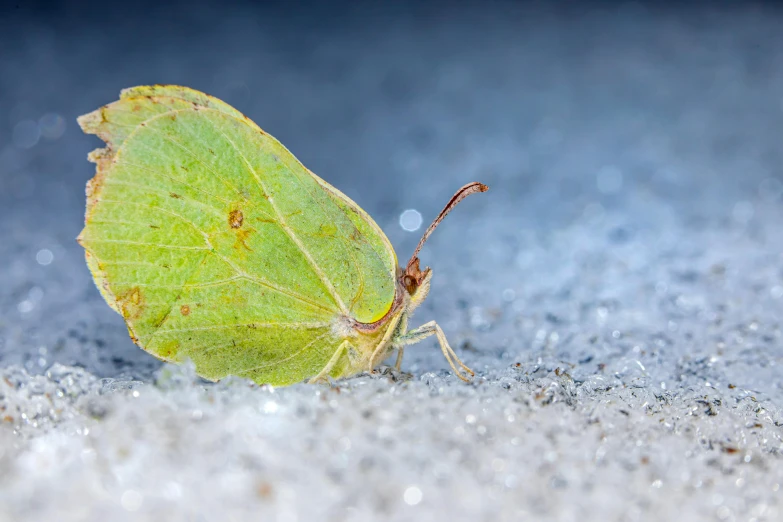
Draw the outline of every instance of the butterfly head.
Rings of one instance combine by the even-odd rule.
[[[405,288],[409,295],[415,294],[419,287],[428,282],[432,270],[428,266],[422,271],[420,268],[420,262],[418,257],[413,257],[409,262],[405,270],[401,276],[401,282],[403,287]]]

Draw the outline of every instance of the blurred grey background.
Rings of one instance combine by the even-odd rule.
[[[75,238],[83,223],[84,185],[94,172],[85,155],[100,143],[79,131],[74,118],[116,98],[121,88],[140,84],[176,83],[202,90],[233,104],[285,144],[303,163],[357,201],[387,232],[404,260],[423,230],[399,219],[405,210],[416,210],[427,224],[458,186],[475,179],[490,185],[491,192],[468,200],[443,224],[423,253],[423,262],[435,268],[434,289],[420,320],[438,319],[470,363],[485,371],[548,354],[565,359],[589,374],[612,362],[634,355],[656,382],[677,379],[684,362],[730,353],[731,363],[714,370],[723,379],[781,394],[775,367],[781,356],[778,316],[782,296],[780,223],[783,170],[783,15],[776,4],[752,3],[499,2],[385,5],[373,3],[137,3],[121,5],[22,2],[3,6],[0,24],[0,363],[39,372],[55,362],[79,365],[100,376],[148,376],[158,363],[131,344],[120,317],[109,310],[93,286]],[[446,368],[436,349],[408,350],[409,371]]]

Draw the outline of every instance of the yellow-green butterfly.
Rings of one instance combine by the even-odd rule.
[[[432,271],[420,270],[418,254],[424,242],[447,213],[465,196],[488,189],[477,182],[461,187],[425,233],[404,270],[399,267],[392,245],[377,224],[353,201],[304,167],[285,147],[228,104],[202,93],[180,86],[155,85],[125,89],[118,100],[78,119],[83,131],[99,136],[108,146],[88,155],[97,166],[96,176],[87,184],[86,224],[77,241],[85,248],[88,266],[106,302],[124,318],[133,341],[160,359],[178,362],[191,357],[199,375],[212,380],[235,374],[258,382],[284,386],[310,377],[311,382],[349,376],[372,369],[396,349],[399,370],[404,347],[435,334],[452,369],[463,381],[474,373],[457,358],[440,327],[433,321],[409,331],[408,318],[428,294]]]

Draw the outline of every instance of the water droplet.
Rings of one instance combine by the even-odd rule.
[[[502,293],[502,297],[505,302],[512,302],[516,299],[516,294],[514,290],[510,288],[505,288]]]
[[[28,299],[35,303],[40,302],[44,295],[44,292],[42,288],[38,286],[33,286],[28,292]]]
[[[421,227],[422,221],[422,216],[417,210],[413,209],[407,209],[400,214],[399,223],[402,229],[409,232],[413,232],[417,231]]]
[[[88,465],[93,463],[96,459],[96,451],[91,448],[86,448],[82,450],[81,455],[82,462]]]
[[[478,331],[486,331],[490,329],[492,325],[492,323],[489,319],[483,308],[479,307],[472,307],[470,311],[470,316],[469,320],[472,328]]]
[[[418,486],[413,485],[407,488],[404,493],[403,498],[405,503],[411,506],[418,505],[421,501],[423,497],[423,494],[421,490]]]
[[[263,409],[264,413],[272,414],[277,412],[278,410],[278,405],[276,402],[272,401],[268,401],[264,404]]]
[[[63,117],[55,113],[47,113],[39,119],[38,125],[42,136],[48,139],[53,140],[59,139],[63,134],[65,130],[65,121]]]
[[[12,140],[15,146],[22,149],[28,149],[36,145],[40,138],[40,130],[38,124],[32,120],[22,120],[15,125],[13,131]]]
[[[605,210],[603,206],[599,203],[595,202],[591,202],[584,207],[583,214],[583,219],[588,220],[592,220],[599,221],[603,220],[605,214]]]
[[[40,250],[36,254],[36,260],[41,266],[46,266],[52,263],[54,257],[52,251],[45,248]]]
[[[340,448],[343,452],[346,452],[350,450],[352,446],[352,443],[349,437],[343,436],[338,441]]]

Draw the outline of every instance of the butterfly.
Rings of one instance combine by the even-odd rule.
[[[405,347],[434,335],[453,372],[465,381],[475,374],[459,360],[436,321],[408,330],[409,318],[428,295],[433,271],[420,268],[419,252],[428,237],[451,209],[467,196],[488,189],[477,181],[461,187],[431,224],[403,269],[389,240],[372,218],[348,197],[303,166],[283,145],[230,105],[185,86],[155,85],[123,89],[120,99],[77,119],[83,131],[100,137],[107,145],[87,157],[97,165],[95,176],[87,184],[85,226],[78,238],[96,285],[109,306],[124,318],[133,342],[163,361],[179,362],[191,358],[199,375],[214,381],[231,374],[274,385],[287,385],[307,379],[314,383],[370,371],[397,350],[396,366],[399,370]]]

